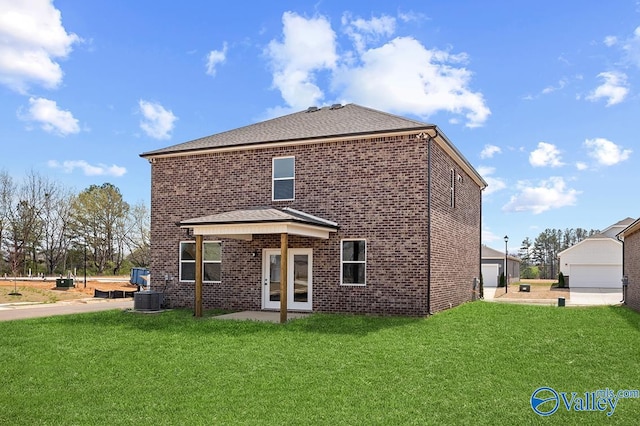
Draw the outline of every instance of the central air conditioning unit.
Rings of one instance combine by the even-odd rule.
[[[134,294],[134,311],[160,311],[163,297],[163,293],[151,290],[145,291],[139,291]]]

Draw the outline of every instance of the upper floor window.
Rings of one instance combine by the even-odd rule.
[[[295,157],[280,157],[278,158],[273,158],[272,173],[273,184],[272,187],[272,200],[293,200],[295,197]]]
[[[362,286],[366,285],[366,240],[362,239],[350,239],[341,241],[341,285],[358,285]]]
[[[221,242],[211,241],[203,241],[203,282],[212,283],[221,281]],[[195,260],[196,244],[192,241],[185,241],[180,243],[180,281],[184,281],[191,282],[195,281]]]

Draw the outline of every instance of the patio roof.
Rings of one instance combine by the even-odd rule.
[[[193,229],[193,235],[211,235],[242,240],[251,241],[254,234],[283,234],[296,235],[315,238],[328,239],[330,232],[334,232],[339,228],[337,223],[300,211],[290,208],[257,207],[248,209],[237,210],[195,218],[183,220],[179,224],[181,228]]]

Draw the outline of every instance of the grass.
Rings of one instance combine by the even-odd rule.
[[[84,295],[80,295],[77,293],[66,293],[60,290],[51,290],[34,287],[24,286],[15,286],[0,285],[0,304],[7,303],[29,302],[40,303],[54,303],[61,300],[65,300],[77,298]],[[16,289],[19,295],[12,295]]]
[[[193,318],[191,312],[178,310],[150,316],[116,311],[0,323],[0,424],[42,425],[47,424],[439,424],[601,424],[635,424],[640,416],[640,399],[622,399],[610,419],[603,413],[559,410],[549,418],[541,418],[530,409],[530,396],[537,387],[548,386],[560,391],[583,393],[600,389],[638,389],[640,385],[640,315],[623,307],[561,308],[475,302],[423,319],[327,315],[315,315],[283,325]]]

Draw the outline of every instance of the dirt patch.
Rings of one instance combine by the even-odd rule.
[[[553,281],[547,280],[527,280],[528,282],[515,283],[508,286],[508,292],[505,292],[505,288],[496,288],[494,298],[498,299],[521,300],[535,299],[540,300],[556,300],[560,297],[564,297],[566,300],[570,300],[570,292],[568,288],[558,288],[552,286]],[[519,284],[530,284],[530,292],[519,291]]]
[[[120,290],[127,291],[133,291],[137,290],[137,286],[128,283],[128,277],[95,277],[87,278],[86,288],[82,278],[74,280],[75,287],[65,288],[57,288],[55,278],[27,280],[19,278],[15,281],[9,278],[5,279],[0,279],[0,304],[9,303],[24,303],[28,302],[37,303],[54,303],[60,301],[93,297],[96,289],[102,291]],[[20,293],[20,295],[10,295],[15,292]]]

